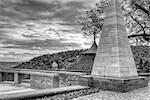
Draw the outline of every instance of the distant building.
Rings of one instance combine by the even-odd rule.
[[[77,72],[82,72],[90,74],[91,72],[94,60],[96,54],[97,46],[96,42],[94,40],[94,42],[90,49],[86,50],[88,51],[83,52],[77,61],[69,65],[68,71]]]
[[[52,64],[52,68],[57,69],[58,69],[58,64],[54,61]]]

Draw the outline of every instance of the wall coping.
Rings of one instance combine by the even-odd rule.
[[[13,73],[28,74],[32,74],[33,72],[33,74],[40,73],[47,73],[45,74],[49,73],[54,74],[54,73],[57,74],[68,74],[72,75],[70,74],[75,75],[86,75],[86,73],[77,72],[73,72],[61,71],[54,71],[40,70],[26,69],[12,69],[8,70],[0,69],[0,72],[4,72]]]

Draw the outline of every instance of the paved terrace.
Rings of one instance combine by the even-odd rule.
[[[29,88],[30,87],[26,87],[22,85],[20,86],[9,84],[0,84],[0,87],[3,87],[1,88],[0,89],[0,100],[23,100],[21,99],[26,100],[28,98],[35,98],[39,97],[50,96],[63,93],[66,92],[74,91],[82,89],[85,89],[89,87],[79,86],[80,85],[75,86],[61,87],[59,88],[45,89],[38,90]]]
[[[108,91],[100,91],[100,92],[85,96],[84,96],[77,98],[72,99],[75,100],[150,100],[150,81],[149,83],[149,87],[147,87],[135,90],[129,92],[123,93]],[[15,85],[8,82],[3,83],[5,84],[0,84],[0,98],[3,97],[5,97],[9,95],[9,96],[21,94],[27,94],[25,93],[29,94],[32,93],[32,94],[40,90],[37,90],[29,88],[27,84],[23,83],[20,85]],[[51,91],[53,91],[56,89],[51,89]]]
[[[29,86],[25,84],[17,85],[13,84],[10,82],[5,82],[2,84],[0,84],[0,96],[5,95],[13,94],[20,93],[29,92],[33,92],[37,90],[33,89],[32,89],[28,87]]]
[[[1,88],[0,89],[0,100],[13,100],[17,98],[17,100],[20,100],[28,98],[33,98],[40,97],[49,96],[61,93],[73,91],[82,89],[89,88],[85,86],[78,86],[78,85],[62,87],[54,88],[45,88],[47,89],[41,88],[34,88],[33,90],[33,83],[30,81],[34,81],[32,79],[32,75],[40,75],[36,77],[41,77],[42,75],[42,78],[47,77],[49,77],[51,81],[53,75],[61,74],[63,73],[69,75],[85,75],[84,73],[64,72],[66,71],[48,71],[30,70],[0,70],[1,74],[1,78],[0,79],[4,81],[1,81],[0,83],[0,87],[3,87]],[[8,76],[3,74],[5,73],[14,73],[11,75],[15,78],[10,81],[6,80],[5,81],[5,77],[7,77]],[[31,79],[22,79],[21,74],[27,74],[31,75]],[[54,83],[53,81],[52,84],[50,80],[50,85],[53,85]],[[40,81],[42,81],[41,80],[37,80]],[[45,82],[46,81],[42,80],[43,81]],[[4,80],[3,78],[4,77]],[[45,83],[44,84],[45,86]]]
[[[149,87],[146,87],[131,91],[123,93],[116,92],[112,91],[100,91],[100,92],[88,95],[77,98],[71,99],[74,100],[150,100],[150,80],[149,83]]]

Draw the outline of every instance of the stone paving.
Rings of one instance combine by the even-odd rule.
[[[97,93],[92,94],[85,96],[84,96],[77,98],[71,100],[150,100],[150,84],[149,82],[149,87],[146,87],[139,89],[124,93],[115,92],[109,91],[101,91]]]
[[[150,100],[150,81],[149,83],[149,87],[147,87],[139,89],[124,93],[115,92],[111,91],[101,91],[97,93],[92,93],[94,94],[84,96],[77,98],[71,99],[74,100]],[[19,85],[21,86],[17,85],[13,85],[10,83],[6,83],[4,84],[0,84],[0,96],[8,94],[14,94],[18,93],[29,92],[36,91],[36,90],[29,88],[27,85],[23,84]]]
[[[10,83],[2,83],[4,84],[0,84],[0,96],[10,94],[14,94],[19,93],[28,92],[35,91],[35,90],[30,88],[25,84],[17,85],[13,85]]]

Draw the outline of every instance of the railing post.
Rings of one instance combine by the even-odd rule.
[[[14,74],[14,83],[16,84],[20,84],[21,82],[21,74],[20,74],[16,72]]]
[[[5,72],[0,72],[0,82],[3,82],[5,78],[4,73]]]

